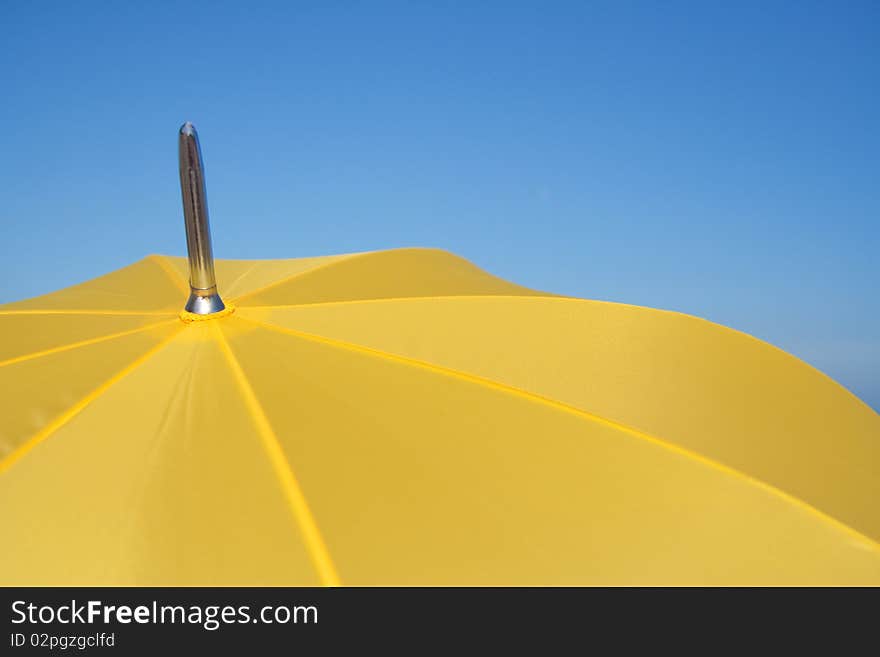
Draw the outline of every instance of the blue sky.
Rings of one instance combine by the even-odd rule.
[[[510,280],[554,292],[685,311],[755,334],[818,366],[878,409],[880,396],[880,7],[876,2],[573,2],[449,2],[159,3],[3,3],[0,12],[0,215],[5,246],[0,265],[0,303],[31,296],[99,275],[151,253],[183,254],[185,248],[176,165],[176,129],[185,120],[194,121],[202,137],[216,256],[247,258],[292,257],[416,245],[445,247]]]

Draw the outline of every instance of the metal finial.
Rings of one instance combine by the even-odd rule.
[[[189,266],[190,295],[185,307],[186,311],[200,315],[207,315],[225,310],[225,305],[217,292],[204,180],[204,170],[197,132],[189,121],[181,126],[179,133],[179,169],[187,242]]]

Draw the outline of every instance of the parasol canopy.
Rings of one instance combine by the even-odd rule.
[[[152,256],[104,276],[48,295],[0,306],[0,585],[675,584],[880,584],[880,416],[841,386],[793,356],[747,335],[682,313],[549,295],[499,279],[445,250],[406,249],[288,260],[212,260],[197,142],[182,171],[188,234],[201,217],[208,240],[190,239],[190,258]],[[182,158],[196,134],[182,132]]]

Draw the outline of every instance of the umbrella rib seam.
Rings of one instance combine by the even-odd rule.
[[[246,270],[240,274],[227,285],[224,285],[224,294],[228,294],[230,299],[235,298],[232,291],[239,282],[244,278],[255,270],[259,266],[259,262],[253,264]]]
[[[267,305],[245,306],[247,310],[279,310],[317,306],[369,304],[386,301],[396,301],[440,299],[494,298],[517,299],[530,299],[546,301],[576,302],[624,307],[642,312],[646,311],[659,315],[670,316],[710,325],[713,329],[733,334],[797,361],[800,365],[808,368],[814,373],[829,381],[842,390],[851,398],[861,405],[866,406],[865,402],[854,393],[827,374],[810,363],[793,354],[787,352],[776,345],[765,341],[744,331],[718,323],[706,318],[674,310],[658,308],[649,308],[632,304],[595,299],[587,299],[569,296],[542,293],[540,294],[508,295],[435,295],[412,297],[381,297],[373,299],[350,300],[282,305]]]
[[[175,286],[179,288],[183,293],[188,295],[190,292],[190,287],[189,282],[184,280],[182,276],[172,267],[170,265],[165,258],[157,255],[151,255],[147,257],[154,262],[162,270]]]
[[[470,383],[519,397],[563,411],[627,434],[683,456],[702,465],[739,479],[778,497],[865,544],[873,551],[880,554],[880,543],[843,522],[824,512],[804,500],[769,483],[716,460],[675,444],[646,432],[588,411],[497,381],[454,369],[356,344],[307,333],[239,315],[236,318],[278,332],[339,349],[357,352],[466,381]]]
[[[35,447],[56,432],[73,419],[114,385],[142,365],[163,348],[180,333],[183,327],[181,327],[170,335],[158,342],[121,370],[116,373],[74,404],[66,409],[53,420],[34,435],[15,449],[0,462],[0,475],[5,472]]]
[[[79,341],[11,358],[0,362],[0,367],[2,367],[75,349],[84,347],[99,343],[124,337],[165,325],[173,323],[177,320],[165,320],[160,322],[156,322],[132,329],[102,336]]]
[[[402,297],[380,297],[364,299],[351,299],[335,301],[291,304],[243,306],[248,309],[259,310],[298,308],[320,306],[356,305],[388,302],[397,302],[427,300],[439,299],[444,300],[469,299],[517,299],[568,300],[589,301],[570,297],[558,296],[550,294],[459,294],[455,295],[433,295]]]
[[[8,310],[4,311],[0,310],[0,316],[46,315],[86,315],[109,316],[141,316],[164,315],[172,314],[172,311],[120,311],[89,309],[46,309],[42,310]]]
[[[309,269],[293,274],[247,292],[240,296],[234,299],[237,304],[243,299],[263,292],[304,276],[329,268],[340,263],[358,259],[384,252],[380,251],[371,251],[362,253],[342,255],[332,261],[323,263]]]
[[[324,586],[339,586],[341,582],[328,549],[301,487],[286,456],[278,438],[246,375],[221,329],[214,323],[212,327],[217,341],[226,359],[235,380],[242,392],[252,420],[287,500],[289,508],[298,524],[308,552]]]

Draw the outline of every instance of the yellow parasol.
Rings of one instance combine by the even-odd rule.
[[[739,332],[687,315],[633,306],[553,296],[506,282],[445,251],[411,249],[289,260],[212,260],[197,138],[189,123],[181,131],[181,172],[190,257],[151,256],[100,278],[44,296],[0,306],[0,524],[0,585],[624,584],[880,584],[880,416],[834,381],[787,353]]]

